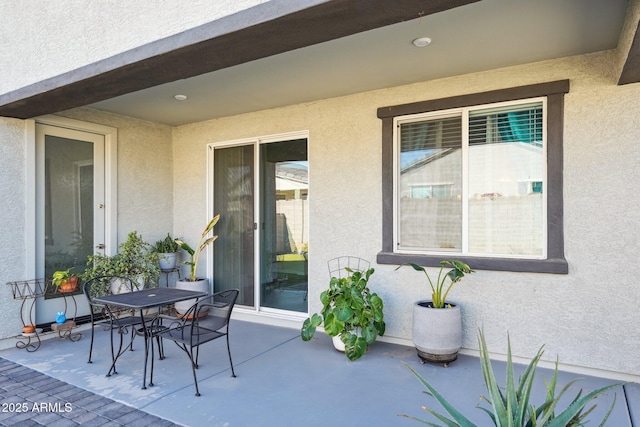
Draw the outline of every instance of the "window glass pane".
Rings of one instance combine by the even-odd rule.
[[[462,130],[461,117],[457,116],[416,122],[402,123],[400,129],[398,208],[398,246],[403,249],[428,250],[445,250],[460,251],[462,247],[461,223],[462,219],[461,189],[462,178]]]
[[[469,115],[469,252],[481,254],[530,255],[543,255],[544,238],[543,189],[544,168],[542,103],[537,103],[472,111]]]

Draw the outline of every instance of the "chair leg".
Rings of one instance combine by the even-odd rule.
[[[197,367],[197,363],[193,356],[193,348],[187,349],[185,344],[184,349],[190,359],[191,362],[194,381],[195,386],[196,390],[195,396],[199,397],[200,396],[198,384],[196,371]],[[196,347],[196,360],[197,358],[197,351],[200,347]]]
[[[164,360],[165,357],[164,352],[163,343],[160,336],[158,335],[157,334],[156,339],[159,350],[159,360]]]
[[[123,343],[123,337],[122,330],[118,328],[119,334],[119,344],[117,353],[115,352],[113,339],[113,335],[116,328],[111,327],[111,346],[112,360],[112,364],[108,373],[106,376],[109,377],[113,374],[117,374],[116,365],[117,359],[121,354]]]
[[[92,350],[94,342],[94,336],[95,324],[94,326],[92,321],[91,332],[91,337],[89,353],[89,358],[87,363],[92,363]]]
[[[229,341],[229,337],[228,332],[226,336],[226,337],[228,353],[232,374],[232,377],[236,378],[236,374],[235,374],[231,356]]]
[[[152,337],[148,339],[150,343],[151,349],[150,355],[151,361],[150,379],[149,386],[154,386],[153,382],[154,364],[154,346],[153,339]],[[146,367],[147,360],[145,360],[145,365]],[[146,336],[145,339],[147,339]]]

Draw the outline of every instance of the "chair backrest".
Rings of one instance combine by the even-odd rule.
[[[103,304],[98,304],[94,302],[94,298],[110,295],[114,293],[131,292],[133,288],[133,283],[130,278],[121,276],[98,276],[89,280],[83,284],[83,292],[89,302],[90,306],[102,308]]]
[[[328,260],[328,266],[330,277],[343,278],[350,276],[352,274],[346,269],[348,268],[353,271],[364,272],[370,268],[370,262],[362,258],[351,256],[341,256]]]
[[[195,315],[193,318],[194,325],[213,330],[218,330],[228,325],[231,314],[239,294],[239,289],[230,289],[221,291],[200,300],[195,306]],[[201,316],[200,313],[208,309],[208,317]]]

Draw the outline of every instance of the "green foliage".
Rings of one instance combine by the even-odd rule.
[[[180,247],[176,241],[171,237],[169,232],[166,237],[162,240],[157,241],[153,246],[152,250],[157,253],[176,253],[179,251]]]
[[[315,313],[302,324],[301,337],[304,341],[309,341],[314,335],[317,327],[324,323],[324,329],[328,336],[339,336],[345,345],[345,354],[351,360],[356,360],[363,356],[369,345],[376,341],[376,337],[384,335],[386,326],[383,317],[383,301],[377,294],[371,292],[367,285],[369,278],[374,272],[372,268],[363,273],[346,268],[352,274],[345,278],[331,277],[329,289],[321,293],[320,297],[323,307],[320,314]]]
[[[175,242],[190,255],[190,261],[184,261],[183,264],[190,266],[190,270],[189,281],[198,281],[196,274],[197,266],[201,253],[209,244],[214,242],[218,238],[217,234],[211,237],[206,237],[220,219],[220,213],[213,218],[209,222],[202,233],[200,241],[195,250],[185,242],[179,239],[175,239]]]
[[[595,408],[595,404],[587,408],[591,401],[603,393],[622,384],[614,384],[599,388],[582,396],[582,389],[566,408],[559,408],[559,401],[577,380],[571,381],[556,395],[558,368],[557,361],[553,377],[547,385],[547,394],[544,402],[536,407],[531,401],[531,393],[537,366],[543,354],[542,347],[528,365],[516,384],[511,353],[511,347],[509,341],[507,357],[506,386],[502,388],[497,384],[483,334],[479,333],[480,360],[488,397],[481,396],[490,408],[479,407],[490,416],[493,425],[501,427],[533,427],[537,426],[554,427],[575,427],[584,425],[587,416]],[[450,417],[423,405],[423,409],[448,426],[477,427],[456,409],[430,384],[413,369],[405,364],[424,386],[432,397],[438,402]],[[411,416],[404,414],[400,415],[418,421],[424,424],[437,427],[437,424]],[[615,405],[615,396],[612,404],[600,425],[604,425]]]
[[[59,270],[54,272],[52,276],[52,282],[54,286],[59,287],[65,283],[70,278],[75,276],[69,271],[74,267],[71,267],[66,270]]]
[[[446,298],[454,284],[458,282],[463,278],[465,274],[469,274],[475,272],[468,265],[459,261],[451,260],[444,260],[440,262],[441,266],[439,271],[437,280],[434,283],[424,267],[418,265],[413,263],[406,263],[399,266],[395,269],[397,270],[403,266],[407,265],[411,266],[414,270],[423,272],[427,278],[432,291],[432,303],[434,308],[444,308],[446,303]],[[452,269],[448,271],[444,274],[444,269],[452,266]],[[448,278],[449,284],[445,285]]]
[[[122,276],[131,278],[134,284],[139,283],[138,280],[142,280],[145,286],[157,285],[160,272],[158,264],[158,254],[152,250],[151,245],[143,240],[142,236],[133,231],[128,234],[127,240],[120,245],[118,253],[112,256],[100,254],[89,255],[87,262],[87,268],[82,276],[83,280],[87,281],[94,277],[101,276]]]

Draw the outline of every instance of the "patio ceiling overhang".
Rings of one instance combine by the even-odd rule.
[[[540,21],[534,22],[528,34],[521,24],[530,16],[497,15],[515,4],[500,0],[366,0],[305,0],[296,2],[272,0],[249,9],[5,94],[0,95],[0,116],[26,119],[88,105],[104,110],[175,125],[221,116],[220,108],[229,114],[307,101],[346,94],[348,90],[361,91],[558,57],[614,48],[623,40],[626,57],[623,64],[615,64],[619,84],[640,82],[640,37],[638,33],[638,2],[634,0],[623,18],[628,2],[591,0],[576,14],[576,5],[560,10],[555,2],[526,3],[527,7],[538,4],[538,20],[549,19],[550,34],[538,34]],[[401,34],[397,28],[407,24],[422,23],[418,30],[428,33],[439,27],[447,38],[446,43],[440,38],[433,48],[445,52],[433,57],[427,66],[420,62],[421,70],[390,80],[388,76],[411,68],[416,62],[401,63],[401,57],[389,54],[392,50],[414,49],[389,43],[383,47],[368,46],[368,53],[356,53],[372,41],[379,43]],[[201,101],[198,113],[193,108],[187,118],[159,111],[157,88],[176,89],[189,83],[220,91],[207,93],[207,99]],[[470,58],[477,49],[475,38],[488,41],[492,56]],[[304,62],[312,64],[278,80],[275,76]],[[367,86],[360,83],[376,73],[380,75],[378,81]],[[496,23],[511,26],[511,33],[504,32],[491,27]],[[347,69],[349,62],[367,63],[370,73],[364,67]],[[233,109],[232,100],[237,96],[247,107]],[[293,80],[300,80],[276,93],[272,87],[287,84]],[[321,78],[328,81],[322,91],[315,87]],[[225,93],[219,90],[231,82],[236,86]],[[308,98],[291,96],[293,92],[308,92]],[[495,17],[496,21],[476,25],[487,17]],[[481,29],[486,33],[463,33],[468,26],[470,31]],[[224,105],[214,112],[213,100]],[[326,87],[336,83],[336,89],[330,92]],[[333,71],[333,81],[323,76]],[[549,14],[564,15],[556,20]],[[308,79],[315,72],[316,81]],[[133,114],[143,110],[149,114]],[[317,59],[322,54],[324,63]],[[240,85],[249,86],[240,91]],[[487,13],[478,18],[480,11]]]
[[[376,28],[414,19],[480,0],[438,0],[426,2],[422,0],[324,0],[306,0],[293,2],[270,1],[263,4],[172,36],[0,96],[0,116],[26,119],[90,104],[140,90],[222,69]]]

